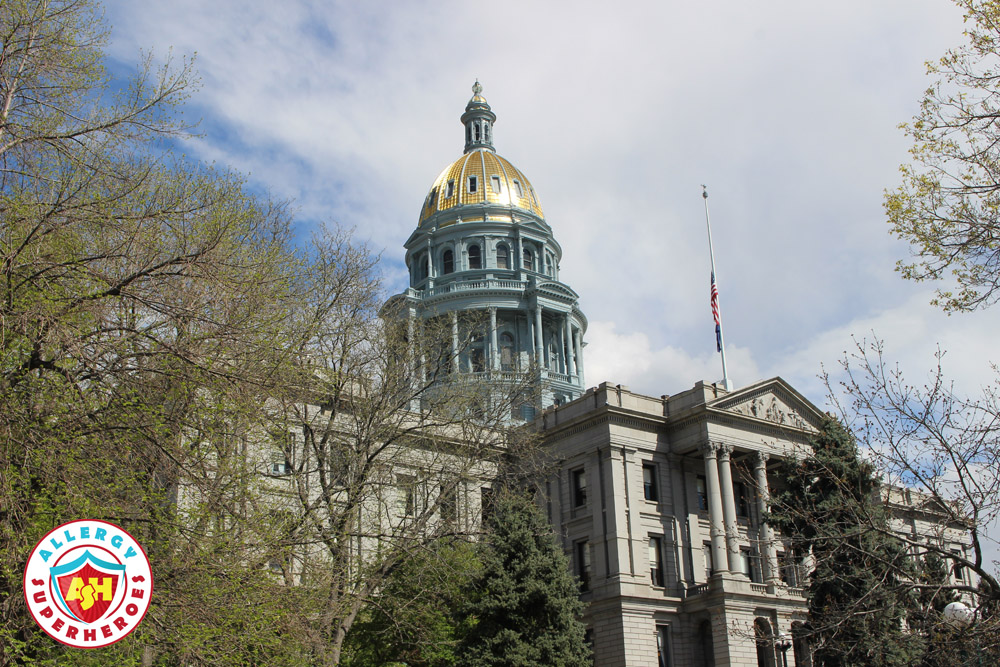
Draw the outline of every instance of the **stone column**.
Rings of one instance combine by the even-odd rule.
[[[458,352],[459,338],[458,319],[456,310],[451,312],[452,328],[452,343],[451,347],[452,353],[452,368],[455,373],[459,372],[459,357]]]
[[[489,307],[490,323],[490,348],[489,353],[490,367],[495,371],[500,371],[500,362],[498,346],[497,319],[497,307]]]
[[[715,572],[725,572],[729,570],[725,530],[723,520],[723,503],[719,475],[719,469],[717,459],[717,453],[720,447],[719,443],[707,442],[700,447],[704,457],[706,477],[708,485],[710,537],[711,537],[713,563]]]
[[[718,454],[718,458],[726,541],[728,553],[729,572],[741,572],[740,553],[739,548],[735,502],[730,459],[733,448],[728,445],[721,445]]]
[[[541,304],[536,303],[535,314],[535,330],[536,358],[539,368],[545,368],[544,349],[544,340],[542,328],[542,309]]]
[[[565,326],[557,325],[558,337],[557,346],[558,344],[557,356],[558,362],[560,366],[558,372],[568,375],[567,342]]]
[[[773,530],[763,519],[769,508],[769,489],[766,470],[766,463],[768,459],[768,454],[758,450],[754,455],[754,470],[757,489],[757,508],[760,519],[758,536],[760,553],[764,572],[764,579],[766,583],[773,584],[781,581]]]
[[[582,338],[582,330],[578,329],[575,331],[576,364],[578,376],[578,383],[582,388],[584,385],[584,375],[583,356],[582,351],[583,347]]]
[[[568,371],[567,371],[571,378],[576,375],[576,371],[574,357],[574,343],[572,327],[570,316],[567,314],[565,318],[567,359]]]

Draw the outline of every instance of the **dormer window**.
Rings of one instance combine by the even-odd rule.
[[[480,247],[477,245],[471,245],[468,249],[469,269],[482,269],[482,263]]]
[[[514,180],[513,183],[516,194],[519,198],[523,197],[523,193],[521,185],[518,180]]]
[[[454,194],[454,180],[449,180],[447,183],[446,198],[451,198]]]
[[[434,205],[437,192],[437,188],[433,188],[430,193],[428,197],[427,205],[427,209],[432,209]]]
[[[473,175],[474,176],[469,176],[468,183],[468,193],[476,193],[478,190],[478,180],[477,176]]]
[[[491,181],[492,191],[496,194],[501,194],[501,183],[499,175],[494,175],[491,177]]]

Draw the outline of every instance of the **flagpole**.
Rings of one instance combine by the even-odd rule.
[[[707,187],[703,185],[703,196],[710,254],[712,278],[712,298],[713,312],[717,328],[718,351],[720,351],[723,376],[722,380],[724,388],[728,391],[732,391],[732,386],[728,377],[725,353],[725,349],[722,325],[721,307],[719,301],[716,272],[709,213]]]

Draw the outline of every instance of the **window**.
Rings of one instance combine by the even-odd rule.
[[[454,256],[453,251],[449,249],[450,250],[445,250],[442,256],[442,270],[444,274],[451,274],[454,270]]]
[[[656,631],[658,662],[658,667],[671,667],[672,663],[671,656],[670,633],[670,625],[656,625]]]
[[[742,483],[734,483],[734,493],[736,500],[736,505],[737,515],[740,517],[750,517],[750,511],[749,496],[746,485]]]
[[[592,628],[586,628],[585,633],[584,640],[586,645],[590,648],[591,654],[594,657],[594,632]]]
[[[457,500],[454,488],[449,489],[446,485],[442,485],[440,489],[441,496],[440,501],[440,514],[442,522],[447,526],[452,526],[456,523],[457,517]]]
[[[510,333],[504,332],[499,336],[500,358],[500,363],[501,371],[506,372],[513,372],[515,367],[514,358],[514,338]]]
[[[697,506],[699,511],[708,511],[709,507],[708,502],[706,486],[706,481],[704,476],[697,476],[696,481]]]
[[[712,546],[710,542],[705,542],[703,545],[703,556],[705,567],[705,576],[706,580],[710,579],[714,571],[714,567]]]
[[[429,277],[429,263],[427,254],[422,254],[418,262],[419,268],[418,276],[418,280],[423,280]]]
[[[523,259],[522,266],[524,270],[533,271],[534,269],[533,259],[533,255],[531,251],[527,249],[524,249],[523,254]]]
[[[468,177],[468,193],[476,193],[478,190],[478,180],[477,176],[473,175]]]
[[[480,141],[480,125],[478,122],[474,124],[474,136],[476,142]]]
[[[272,455],[271,474],[275,476],[283,476],[291,473],[291,464],[284,453],[280,451],[275,451]]]
[[[496,194],[501,194],[501,183],[499,175],[494,175],[491,177],[491,181],[492,191]]]
[[[480,246],[476,245],[472,245],[468,247],[469,269],[482,269],[482,260]]]
[[[742,573],[746,575],[753,583],[762,583],[759,555],[749,548],[744,547],[740,549],[740,560]]]
[[[472,369],[472,372],[480,373],[485,372],[486,368],[484,350],[481,342],[470,349],[470,361]]]
[[[649,536],[649,555],[651,582],[653,586],[660,587],[664,587],[664,573],[662,561],[662,538],[657,536]]]
[[[584,507],[587,503],[587,487],[585,469],[581,468],[571,472],[572,496],[572,503],[574,508],[579,508]]]
[[[480,491],[481,497],[481,514],[483,525],[487,522],[492,513],[495,501],[495,495],[493,489],[489,487],[482,487]]]
[[[437,188],[435,186],[431,191],[428,197],[427,206],[428,210],[432,209],[434,205],[437,192]]]
[[[523,191],[521,185],[519,181],[515,179],[513,183],[516,194],[519,198],[523,197]]]
[[[588,542],[585,540],[574,543],[574,562],[577,576],[580,581],[580,591],[589,591],[590,573],[590,555]]]
[[[447,183],[446,198],[451,198],[454,194],[454,180],[449,180]]]
[[[651,463],[643,463],[642,467],[643,477],[644,496],[646,500],[656,502],[659,500],[658,495],[658,491],[656,471],[657,471],[655,464]]]
[[[966,580],[963,564],[954,559],[952,568],[953,570],[954,577],[957,583],[964,583]],[[956,559],[961,557],[961,552],[957,550],[952,550],[951,552],[955,557]]]
[[[509,250],[508,245],[503,244],[497,245],[497,268],[502,269],[510,269]]]
[[[406,517],[412,517],[415,512],[415,504],[416,496],[415,483],[416,481],[414,477],[407,475],[397,475],[398,497],[397,496],[398,509],[401,516]]]
[[[489,142],[490,140],[490,124],[487,122],[483,122],[483,129],[484,141]]]

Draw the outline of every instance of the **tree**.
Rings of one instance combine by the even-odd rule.
[[[882,488],[871,465],[861,460],[854,438],[837,420],[828,419],[812,442],[813,453],[805,459],[786,461],[782,471],[784,489],[774,498],[772,519],[788,540],[793,551],[808,554],[812,564],[807,595],[810,615],[805,637],[813,644],[815,664],[830,667],[851,665],[900,666],[917,664],[924,650],[921,636],[904,630],[903,622],[916,601],[909,585],[917,575],[908,551],[890,529],[890,518],[882,501]]]
[[[903,184],[885,195],[885,208],[894,234],[911,244],[915,260],[898,262],[897,268],[905,278],[914,280],[941,279],[950,274],[957,283],[958,291],[938,290],[934,303],[949,311],[967,311],[991,305],[1000,299],[1000,229],[997,222],[1000,205],[1000,136],[996,122],[1000,106],[1000,4],[994,0],[954,0],[965,12],[967,44],[948,51],[939,61],[928,63],[928,71],[939,78],[925,91],[919,114],[904,129],[913,140],[912,164],[901,166]]]
[[[404,664],[413,667],[447,667],[458,663],[457,647],[465,628],[460,615],[470,590],[472,579],[480,567],[473,543],[463,539],[445,539],[422,551],[410,555],[392,574],[361,613],[345,644],[344,663],[348,667],[382,667]]]
[[[471,628],[460,648],[461,665],[478,666],[566,667],[591,665],[590,649],[585,642],[578,582],[570,573],[566,557],[556,543],[548,523],[531,500],[518,492],[500,495],[489,517],[486,536],[479,549],[483,567],[475,582],[475,590],[468,608]]]
[[[984,388],[978,399],[962,396],[946,378],[942,363],[945,355],[941,350],[925,384],[916,386],[906,381],[903,370],[886,362],[883,342],[857,342],[855,351],[842,362],[843,374],[840,391],[834,392],[829,376],[826,381],[834,406],[845,422],[849,423],[883,483],[909,495],[908,509],[919,511],[929,533],[914,535],[906,531],[888,530],[912,552],[928,561],[940,560],[948,576],[944,582],[912,587],[924,596],[933,591],[935,604],[958,595],[978,606],[976,622],[964,633],[944,632],[940,638],[949,642],[953,651],[964,641],[967,651],[978,653],[997,651],[1000,619],[995,610],[1000,603],[1000,581],[997,576],[997,563],[990,561],[1000,509],[1000,430],[1000,398],[996,386]],[[886,534],[886,527],[869,524],[866,528]]]

